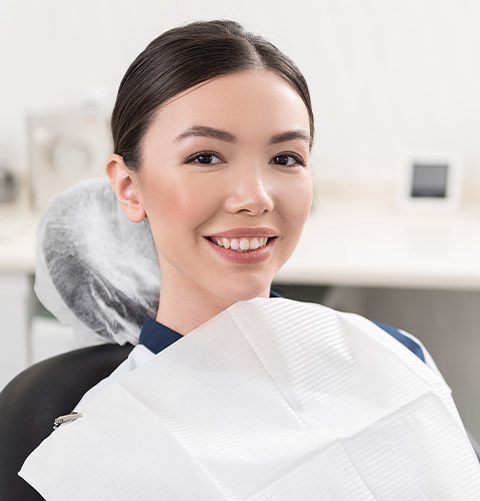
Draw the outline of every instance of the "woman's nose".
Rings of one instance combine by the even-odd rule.
[[[264,168],[242,169],[236,177],[230,180],[231,184],[228,197],[226,201],[226,207],[229,212],[235,213],[244,212],[250,215],[259,215],[273,210],[273,187],[268,179],[268,173],[262,172]]]

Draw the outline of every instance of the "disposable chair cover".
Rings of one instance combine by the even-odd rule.
[[[236,304],[157,355],[152,361],[117,380],[78,410],[84,416],[61,426],[27,459],[20,474],[48,500],[109,500],[156,499],[181,500],[338,500],[480,500],[480,469],[445,383],[413,354],[366,319],[350,314],[338,313],[322,306],[281,299],[257,299]]]
[[[47,207],[38,226],[37,234],[35,291],[42,304],[60,320],[74,329],[77,347],[99,343],[137,344],[141,326],[145,316],[155,317],[158,307],[160,273],[154,245],[148,222],[132,223],[123,212],[106,177],[84,181],[54,197]]]

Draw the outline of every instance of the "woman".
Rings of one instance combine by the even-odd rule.
[[[307,86],[299,72],[286,58],[279,64],[276,52],[266,42],[258,42],[258,53],[255,46],[235,33],[239,29],[234,25],[217,23],[217,34],[211,27],[200,24],[186,28],[192,35],[180,37],[175,30],[153,42],[131,67],[124,79],[112,118],[115,151],[106,167],[115,193],[130,220],[140,223],[147,215],[157,249],[162,276],[160,303],[157,319],[180,333],[185,334],[237,301],[257,297],[268,297],[273,276],[288,258],[296,245],[309,212],[312,196],[309,155],[313,134],[313,118]],[[186,51],[186,60],[176,71],[182,72],[180,84],[163,47],[172,45],[171,54],[178,58],[177,52]],[[211,54],[211,66],[201,52],[192,55],[192,47],[200,37]],[[154,51],[158,55],[150,77],[139,73],[154,57]],[[174,75],[160,79],[165,67]],[[224,34],[229,29],[233,31],[228,40]],[[223,67],[216,61],[223,55]],[[241,49],[233,50],[234,45],[243,45]]]
[[[294,250],[310,210],[312,191],[309,157],[314,131],[312,108],[306,81],[292,62],[267,41],[228,21],[195,23],[166,32],[150,44],[131,65],[120,86],[112,118],[114,153],[107,162],[107,174],[123,211],[132,222],[149,221],[163,278],[156,321],[147,318],[131,358],[106,380],[86,394],[76,409],[75,421],[59,428],[29,457],[20,474],[48,499],[396,499],[470,499],[480,492],[479,468],[442,379],[396,340],[365,319],[279,298],[269,299],[272,279]],[[394,336],[435,367],[414,339],[395,331]],[[63,466],[58,462],[68,450],[74,453]]]

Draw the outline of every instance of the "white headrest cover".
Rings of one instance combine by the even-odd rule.
[[[158,307],[160,281],[157,255],[148,223],[131,223],[123,212],[109,183],[107,178],[84,181],[53,198],[47,207],[38,227],[37,244],[35,292],[44,306],[62,322],[72,326],[77,337],[90,337],[94,333],[110,343],[137,343],[141,325],[145,316],[155,317]]]

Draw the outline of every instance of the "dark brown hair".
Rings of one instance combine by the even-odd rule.
[[[294,63],[266,39],[247,31],[238,23],[226,20],[196,22],[169,30],[151,42],[129,67],[120,85],[111,120],[111,127],[115,152],[123,157],[125,164],[132,169],[138,169],[141,164],[141,141],[149,126],[157,109],[164,103],[179,93],[207,80],[234,72],[251,69],[264,68],[275,72],[290,82],[304,102],[309,114],[311,143],[313,143],[314,121],[308,86],[303,76]]]

